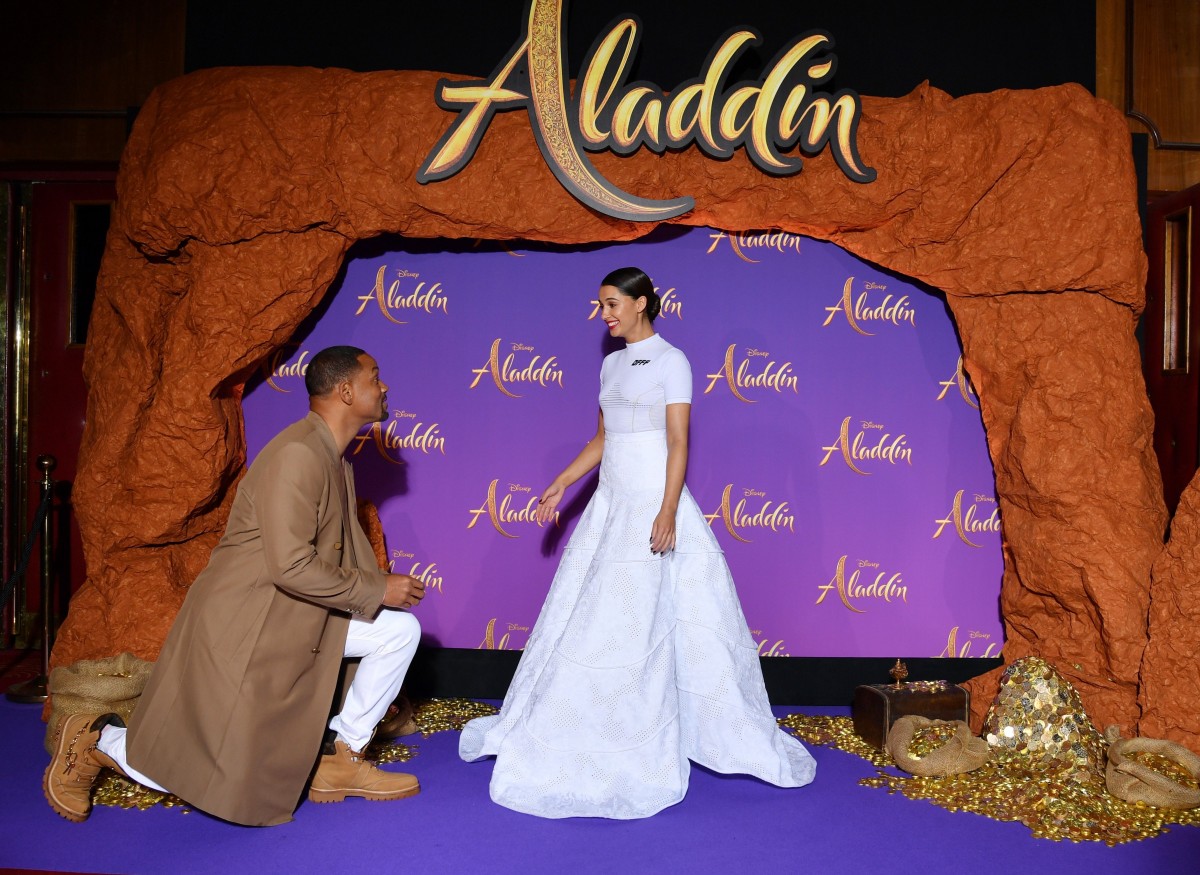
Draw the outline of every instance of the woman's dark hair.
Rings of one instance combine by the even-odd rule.
[[[359,357],[366,354],[364,350],[351,346],[332,346],[324,349],[317,353],[309,363],[304,373],[306,389],[311,398],[325,396],[342,381],[353,379],[362,367]]]
[[[617,288],[622,294],[635,299],[643,297],[647,298],[647,305],[644,312],[648,319],[652,322],[660,312],[661,302],[648,275],[641,269],[634,267],[623,267],[610,272],[601,282],[601,286],[611,286]]]

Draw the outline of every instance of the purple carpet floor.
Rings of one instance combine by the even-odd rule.
[[[943,809],[856,783],[875,772],[866,761],[834,749],[810,747],[819,764],[815,782],[806,788],[783,790],[746,777],[722,776],[694,766],[685,801],[649,819],[625,822],[584,819],[550,821],[516,813],[492,804],[487,793],[491,762],[464,764],[456,756],[457,732],[405,739],[419,748],[411,762],[387,768],[416,772],[424,789],[415,799],[383,803],[301,804],[291,824],[261,829],[234,826],[195,812],[160,807],[144,811],[98,807],[83,825],[58,818],[43,800],[40,781],[46,761],[39,707],[0,701],[0,738],[8,755],[0,764],[0,867],[79,873],[341,873],[505,873],[589,875],[593,873],[734,873],[740,875],[791,873],[920,873],[924,875],[1017,872],[1033,875],[1200,873],[1200,829],[1180,826],[1157,838],[1110,847],[1097,843],[1060,843],[1032,838],[1025,826]],[[776,713],[846,714],[846,709],[776,708]]]

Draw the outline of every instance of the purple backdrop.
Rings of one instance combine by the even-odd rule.
[[[594,476],[575,486],[562,507],[558,527],[529,520],[536,496],[595,432],[601,358],[612,347],[593,305],[599,280],[614,267],[637,264],[653,277],[665,302],[655,329],[689,356],[695,380],[688,485],[709,518],[731,566],[749,624],[764,656],[992,656],[1001,645],[998,597],[1002,565],[993,476],[976,399],[960,369],[961,348],[943,299],[823,242],[771,232],[733,236],[707,229],[663,228],[641,242],[570,248],[395,240],[357,245],[323,306],[247,389],[243,405],[251,457],[279,430],[307,412],[301,373],[314,352],[333,343],[357,344],[377,357],[389,389],[390,421],[362,434],[349,448],[360,495],[378,506],[394,570],[425,577],[428,595],[418,610],[428,643],[454,647],[522,648],[567,539],[595,483]]]

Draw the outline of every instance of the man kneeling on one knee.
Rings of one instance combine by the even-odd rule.
[[[312,359],[305,375],[311,412],[276,436],[259,454],[239,484],[223,538],[189,591],[127,729],[115,715],[77,714],[63,720],[44,779],[44,793],[57,814],[81,822],[90,814],[92,786],[101,767],[109,767],[149,787],[172,793],[201,810],[241,825],[273,825],[289,821],[309,778],[308,798],[315,802],[338,802],[350,796],[389,801],[415,795],[420,787],[413,775],[380,770],[362,757],[373,731],[397,695],[418,644],[420,624],[408,611],[424,596],[424,584],[411,576],[381,573],[357,517],[353,472],[341,454],[363,426],[387,419],[387,390],[374,359],[358,348],[341,346],[323,350]],[[326,725],[343,657],[362,657],[339,713]]]

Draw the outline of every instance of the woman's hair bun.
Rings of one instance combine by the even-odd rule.
[[[645,297],[647,301],[645,314],[649,320],[653,321],[657,316],[661,308],[661,300],[655,291],[653,283],[647,274],[638,267],[624,267],[612,271],[602,280],[601,285],[615,287],[623,294],[634,299]]]

